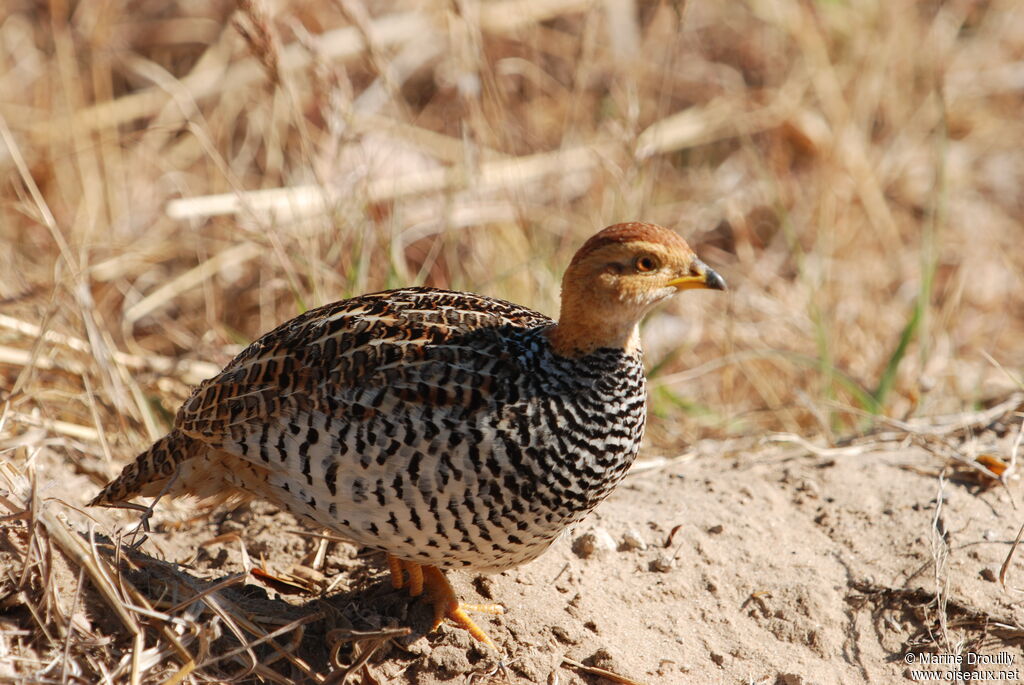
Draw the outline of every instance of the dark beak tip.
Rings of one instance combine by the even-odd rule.
[[[715,270],[708,269],[706,276],[706,285],[708,289],[724,291],[728,290],[725,280]]]

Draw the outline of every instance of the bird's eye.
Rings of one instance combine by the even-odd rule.
[[[650,272],[656,270],[659,266],[659,262],[655,257],[648,255],[644,255],[637,258],[634,262],[635,269],[639,272]]]

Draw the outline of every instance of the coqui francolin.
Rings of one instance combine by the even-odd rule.
[[[616,224],[597,233],[580,248],[564,273],[559,321],[513,303],[478,295],[428,288],[405,288],[360,296],[313,309],[283,324],[252,343],[216,376],[202,383],[178,411],[172,430],[140,455],[91,502],[95,505],[122,506],[134,496],[190,496],[213,501],[259,497],[355,542],[387,553],[394,586],[423,597],[434,606],[435,626],[448,617],[493,648],[493,643],[466,613],[467,608],[500,613],[500,607],[461,605],[440,569],[463,568],[492,573],[536,559],[566,529],[583,518],[617,486],[637,454],[646,421],[646,390],[637,323],[654,305],[679,291],[698,288],[725,290],[724,279],[702,262],[676,233],[651,223]]]

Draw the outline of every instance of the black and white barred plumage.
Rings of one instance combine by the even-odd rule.
[[[249,346],[216,377],[202,384],[180,410],[172,440],[178,453],[190,457],[177,487],[222,495],[225,487],[261,496],[359,543],[414,562],[442,567],[465,566],[483,570],[502,570],[536,558],[568,526],[580,520],[614,488],[636,456],[645,419],[645,384],[640,354],[607,348],[576,358],[557,356],[543,332],[555,323],[537,312],[500,300],[450,291],[411,287],[359,297],[312,310],[284,324]],[[229,455],[234,468],[208,469],[212,461]],[[124,499],[124,493],[110,492],[109,499]]]

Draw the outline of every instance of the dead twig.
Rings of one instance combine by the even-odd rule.
[[[358,674],[364,668],[368,669],[368,663],[373,654],[392,639],[405,636],[411,634],[411,629],[407,627],[399,627],[370,631],[363,631],[348,629],[338,629],[330,631],[327,636],[327,640],[331,644],[330,659],[332,665],[335,670],[325,681],[325,685],[347,685],[350,678]],[[342,645],[349,642],[353,642],[353,662],[349,665],[342,664],[339,658],[339,651]]]
[[[645,685],[642,682],[603,668],[585,665],[568,657],[563,657],[563,663],[593,675],[597,675],[625,685]]]

